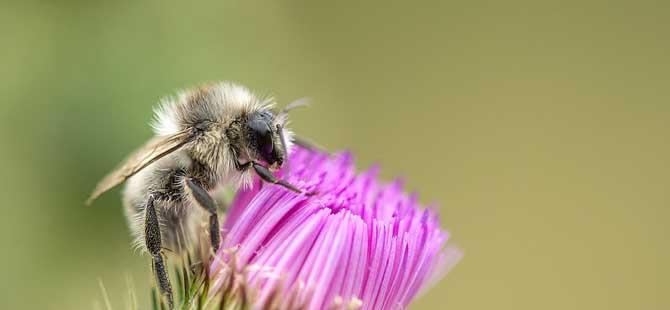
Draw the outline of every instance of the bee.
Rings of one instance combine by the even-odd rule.
[[[209,242],[214,252],[218,250],[220,242],[219,224],[217,204],[210,194],[221,185],[249,186],[255,173],[263,181],[281,186],[297,193],[304,193],[301,189],[272,174],[283,166],[294,142],[294,134],[286,128],[288,111],[304,103],[298,101],[277,112],[273,111],[274,99],[258,97],[246,88],[230,82],[219,82],[181,92],[175,97],[164,99],[155,111],[155,119],[152,126],[156,135],[99,182],[87,201],[87,206],[105,192],[126,181],[122,199],[129,225],[138,245],[150,254],[156,279],[161,293],[173,308],[172,288],[168,277],[162,252],[163,248],[178,252],[183,251],[187,242],[183,236],[196,236],[203,220],[209,216]],[[308,142],[295,141],[308,146]]]

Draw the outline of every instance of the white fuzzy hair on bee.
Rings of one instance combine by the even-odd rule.
[[[208,94],[213,97],[202,105],[197,107],[199,111],[190,111],[185,113],[202,114],[204,118],[213,116],[222,121],[232,115],[236,115],[245,111],[250,111],[273,108],[274,104],[274,98],[260,98],[254,95],[250,90],[243,86],[228,82],[220,82],[212,85],[214,85]],[[189,98],[191,98],[193,90],[183,90],[178,92],[177,96],[169,96],[161,99],[159,105],[154,110],[155,118],[151,125],[157,135],[169,135],[174,134],[183,129],[186,124],[184,117],[178,113],[190,107]]]
[[[278,112],[274,111],[275,99],[258,97],[245,87],[229,82],[218,82],[179,92],[176,96],[163,98],[155,110],[155,118],[151,124],[156,135],[129,157],[98,184],[87,202],[91,203],[103,193],[124,182],[123,201],[130,228],[136,238],[136,242],[151,255],[157,280],[162,293],[172,306],[172,290],[165,268],[162,251],[165,247],[176,253],[188,248],[197,237],[203,218],[209,217],[208,226],[211,248],[216,252],[220,243],[218,213],[215,201],[209,193],[223,185],[236,187],[249,185],[255,173],[263,181],[280,186],[300,194],[310,194],[273,175],[285,162],[295,138],[287,127],[289,110],[305,103],[298,100]]]

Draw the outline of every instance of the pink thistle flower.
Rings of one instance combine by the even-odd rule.
[[[296,148],[290,157],[290,174],[286,179],[301,188],[316,192],[313,196],[295,194],[281,187],[254,182],[250,189],[240,190],[234,200],[222,230],[222,246],[210,268],[215,288],[219,289],[236,274],[243,274],[243,286],[255,288],[255,297],[251,299],[256,308],[265,308],[269,304],[274,308],[330,309],[334,308],[395,309],[406,307],[419,291],[446,273],[461,258],[461,251],[445,246],[449,234],[440,228],[436,212],[431,209],[424,209],[418,204],[416,195],[406,196],[399,180],[385,186],[377,182],[377,167],[357,175],[350,153],[332,155]]]

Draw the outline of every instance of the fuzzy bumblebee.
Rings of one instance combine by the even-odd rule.
[[[183,251],[191,240],[196,240],[203,218],[209,217],[209,233],[212,250],[216,251],[220,245],[219,222],[215,200],[210,196],[210,192],[222,185],[242,186],[250,184],[254,173],[264,181],[282,186],[298,193],[303,191],[289,183],[274,176],[273,172],[281,168],[294,141],[293,134],[286,127],[288,111],[301,103],[290,105],[278,112],[272,111],[275,104],[273,98],[260,98],[244,87],[228,82],[219,82],[180,92],[177,96],[164,99],[156,110],[153,126],[156,135],[101,181],[87,200],[88,205],[103,193],[126,181],[123,201],[130,228],[136,237],[136,243],[151,255],[154,269],[161,293],[173,308],[172,288],[165,268],[162,249],[167,248],[178,252]]]

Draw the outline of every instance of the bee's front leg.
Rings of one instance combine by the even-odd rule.
[[[252,166],[258,176],[264,181],[273,184],[279,185],[290,190],[300,194],[304,192],[284,179],[279,179],[273,175],[271,171],[266,167],[254,161],[250,161],[242,165],[236,161],[236,166],[238,170],[243,171]],[[305,195],[314,195],[314,192],[309,192]]]
[[[169,309],[174,309],[174,304],[172,290],[161,251],[162,246],[162,242],[159,222],[154,203],[155,199],[154,195],[150,195],[150,196],[145,209],[145,240],[147,249],[152,257],[153,267],[159,286],[161,294],[166,297],[168,301]]]
[[[279,179],[274,176],[269,169],[259,163],[253,162],[252,164],[255,171],[261,178],[263,180],[270,183],[279,185],[297,193],[303,193],[303,191],[298,188],[287,181],[283,180],[284,179]],[[307,193],[310,194],[312,193]]]
[[[191,178],[186,178],[186,184],[192,195],[198,204],[210,214],[210,219],[209,228],[211,245],[214,252],[217,253],[220,243],[220,233],[216,202],[202,186]]]

